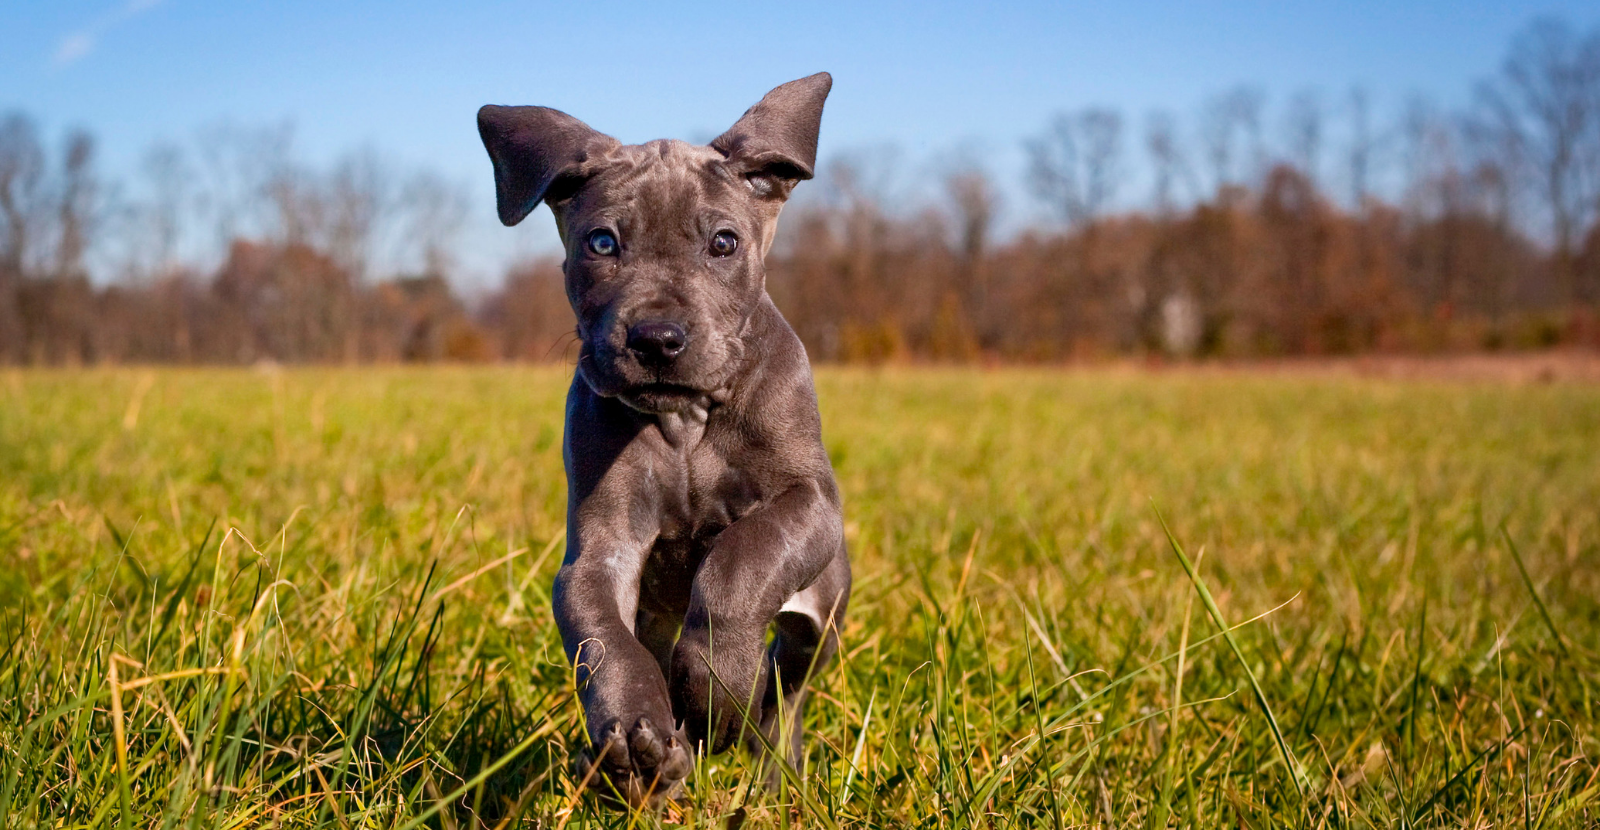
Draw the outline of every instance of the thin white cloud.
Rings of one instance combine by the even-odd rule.
[[[96,44],[96,37],[88,32],[84,31],[72,33],[62,38],[54,57],[54,64],[59,67],[68,65],[86,56],[93,51]]]
[[[61,38],[52,60],[53,65],[58,68],[67,67],[92,53],[103,36],[113,29],[142,14],[162,4],[166,0],[126,0],[122,4],[102,15],[84,28],[67,34]]]

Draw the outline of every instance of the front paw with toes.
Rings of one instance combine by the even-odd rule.
[[[614,721],[599,734],[592,747],[578,754],[574,771],[580,785],[595,792],[614,806],[632,809],[656,809],[674,795],[691,770],[692,764],[685,742],[669,729],[658,728],[646,717],[640,717],[626,734],[621,721]]]

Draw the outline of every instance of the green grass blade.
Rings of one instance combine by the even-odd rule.
[[[1171,548],[1181,563],[1208,613],[1220,631],[1242,670],[1248,679],[1253,695],[1267,722],[1279,752],[1286,766],[1297,793],[1303,802],[1306,795],[1303,771],[1289,748],[1269,703],[1256,677],[1208,589],[1158,509],[1157,516]]]

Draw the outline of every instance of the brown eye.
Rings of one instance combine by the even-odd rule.
[[[724,230],[716,233],[711,240],[710,249],[713,255],[719,257],[725,257],[734,253],[738,247],[738,237],[731,231]]]

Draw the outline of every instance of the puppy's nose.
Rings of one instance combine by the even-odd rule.
[[[668,321],[653,320],[637,323],[628,329],[626,346],[642,360],[665,362],[673,360],[685,350],[687,343],[687,333],[681,325]]]

